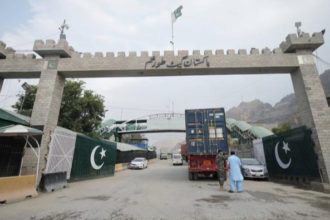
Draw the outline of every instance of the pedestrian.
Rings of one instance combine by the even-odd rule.
[[[230,189],[229,192],[232,192],[230,193],[237,191],[237,192],[241,192],[243,191],[242,187],[243,177],[241,171],[241,163],[240,158],[235,155],[235,151],[231,151],[231,155],[228,159],[227,166],[229,170],[230,185]]]
[[[218,153],[216,157],[217,169],[217,173],[220,186],[220,190],[223,191],[224,189],[224,182],[225,182],[227,178],[226,177],[226,168],[225,170],[226,157],[225,152],[223,152],[220,150],[218,150]]]

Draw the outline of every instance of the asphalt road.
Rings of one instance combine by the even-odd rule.
[[[20,202],[0,206],[0,220],[20,220],[24,219],[35,220],[94,219],[112,219],[116,220],[123,219],[153,219],[157,220],[174,219],[238,219],[242,220],[259,219],[281,219],[285,220],[298,219],[330,219],[330,195],[296,188],[291,186],[262,181],[244,181],[244,192],[232,194],[225,191],[220,191],[216,180],[207,180],[189,181],[187,177],[187,166],[172,166],[169,160],[156,161],[143,170],[127,170],[117,173],[114,177],[110,177],[79,182],[70,183],[68,188],[51,193],[41,194],[37,197]],[[228,189],[228,183],[224,186]]]

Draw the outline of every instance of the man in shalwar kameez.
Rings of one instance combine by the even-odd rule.
[[[230,187],[230,188],[229,192],[233,192],[238,191],[236,192],[241,192],[243,191],[242,187],[243,177],[241,171],[241,163],[240,158],[236,156],[234,151],[231,151],[231,156],[228,158],[227,163],[229,171]]]

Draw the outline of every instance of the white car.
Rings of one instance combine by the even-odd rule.
[[[181,155],[182,154],[173,154],[172,159],[172,164],[175,165],[183,165],[183,159]]]
[[[245,178],[258,179],[268,179],[268,173],[267,168],[254,158],[243,158],[241,159],[242,169],[242,173]]]
[[[128,165],[128,168],[133,169],[142,169],[147,168],[148,164],[148,162],[146,158],[142,157],[136,157],[138,158],[134,158]]]

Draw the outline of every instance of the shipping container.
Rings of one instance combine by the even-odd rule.
[[[87,179],[105,176],[109,176],[114,175],[114,171],[116,160],[116,144],[112,142],[97,139],[88,137],[84,135],[78,134],[76,140],[75,148],[73,158],[71,172],[71,180]]]
[[[199,109],[187,110],[185,111],[186,129],[186,142],[187,146],[188,154],[193,155],[216,155],[219,149],[223,151],[228,151],[226,125],[224,108],[214,108],[210,109]]]
[[[218,150],[221,150],[228,153],[227,134],[226,128],[225,113],[224,108],[212,108],[210,109],[194,109],[185,111],[186,129],[186,140],[188,159],[188,163],[189,179],[192,180],[197,179],[200,174],[214,176],[216,176],[217,170],[217,165],[215,160]]]
[[[188,161],[188,157],[187,146],[186,144],[181,144],[181,152],[180,150],[183,159],[186,161]]]

